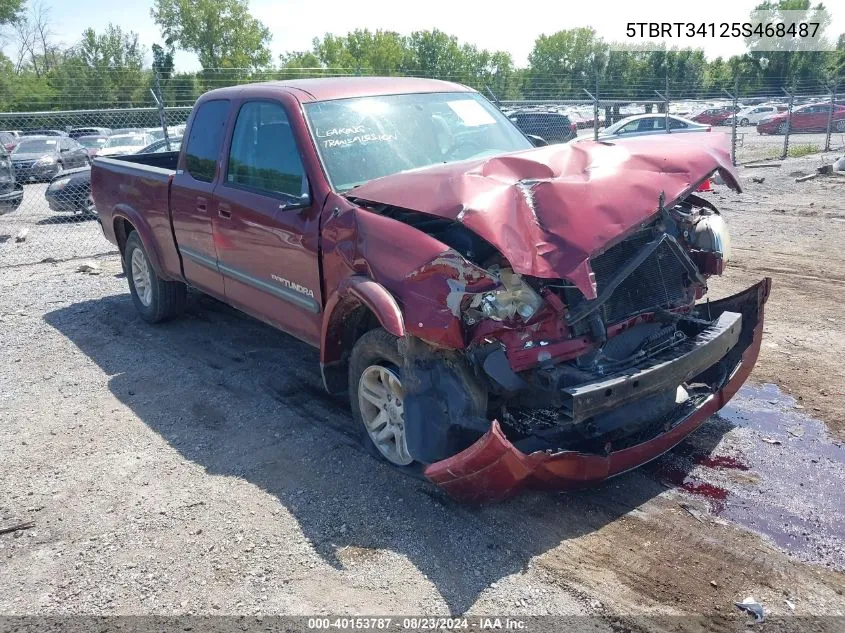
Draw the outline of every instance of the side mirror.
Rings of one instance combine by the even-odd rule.
[[[546,140],[539,136],[528,134],[525,135],[533,145],[535,147],[541,147],[548,146],[548,142]]]
[[[279,205],[279,210],[295,210],[305,208],[311,205],[311,199],[310,194],[306,192],[297,197],[291,195],[288,201],[284,202]]]

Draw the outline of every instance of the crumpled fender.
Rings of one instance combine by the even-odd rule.
[[[612,245],[658,212],[661,199],[668,208],[697,188],[716,169],[727,184],[738,191],[740,187],[731,162],[729,142],[720,134],[701,133],[632,138],[624,141],[591,141],[553,145],[504,155],[432,166],[372,180],[354,189],[354,198],[410,209],[460,222],[495,247],[518,273],[547,278],[570,280],[589,299],[596,298],[596,286],[589,259]]]
[[[525,487],[548,488],[563,490],[582,487],[628,471],[656,458],[672,448],[698,428],[714,413],[726,405],[746,380],[754,367],[760,350],[764,320],[763,309],[771,289],[771,279],[767,278],[740,293],[709,305],[715,310],[735,309],[739,306],[757,300],[757,322],[749,325],[753,328],[750,343],[743,351],[739,362],[722,388],[711,396],[669,430],[645,442],[604,455],[586,454],[573,451],[522,453],[506,438],[498,422],[494,420],[485,435],[466,449],[446,459],[427,466],[424,471],[426,477],[443,488],[452,496],[462,501],[478,502],[504,499]]]

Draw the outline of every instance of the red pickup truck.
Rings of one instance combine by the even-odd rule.
[[[132,299],[141,317],[153,324],[179,315],[189,284],[318,348],[324,383],[329,392],[347,392],[362,440],[376,455],[404,468],[418,463],[427,477],[462,500],[500,499],[526,486],[572,488],[627,471],[669,450],[726,403],[748,376],[759,351],[769,279],[721,301],[703,301],[709,275],[721,274],[729,254],[729,236],[721,214],[694,191],[717,170],[729,186],[739,189],[727,149],[718,138],[646,138],[537,147],[479,93],[458,84],[423,79],[346,78],[274,82],[219,89],[203,95],[192,110],[181,152],[95,159],[92,171],[92,192],[105,236],[120,248]]]

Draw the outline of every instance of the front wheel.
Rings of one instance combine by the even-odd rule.
[[[744,118],[740,121],[740,125],[743,126],[748,126],[749,124],[749,120],[746,118]]]
[[[349,390],[352,412],[358,427],[362,442],[371,452],[397,466],[409,466],[415,461],[408,451],[406,438],[403,403],[404,393],[402,382],[402,359],[398,351],[397,338],[379,327],[366,333],[354,345],[350,360],[349,373]]]
[[[841,120],[836,121],[835,128],[837,132],[845,132],[845,119],[841,119]]]
[[[140,316],[149,323],[158,323],[177,317],[183,310],[186,302],[187,290],[185,284],[177,281],[166,281],[158,277],[151,264],[137,232],[133,230],[128,237],[124,253],[123,266],[128,282],[133,303]]]

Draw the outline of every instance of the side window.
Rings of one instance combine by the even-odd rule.
[[[216,164],[222,142],[229,105],[229,100],[212,100],[202,104],[196,114],[193,121],[185,152],[185,169],[194,179],[206,182],[212,182],[215,176]]]
[[[670,129],[679,129],[686,128],[687,126],[684,122],[674,119],[670,119],[669,121],[669,125]]]
[[[298,197],[307,192],[305,173],[287,116],[279,103],[258,101],[245,103],[239,111],[233,134],[228,164],[227,183],[253,190],[274,194],[285,194]]]

